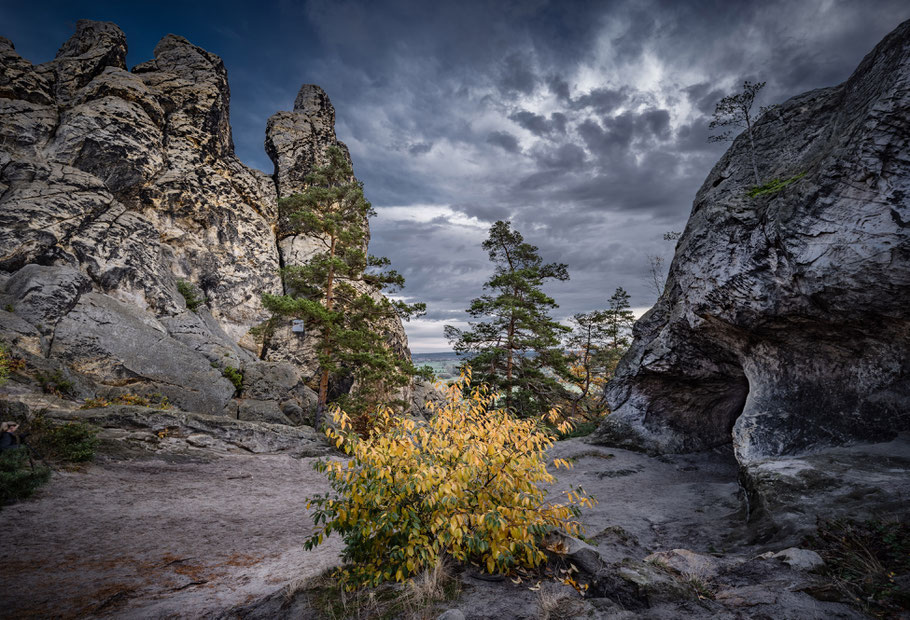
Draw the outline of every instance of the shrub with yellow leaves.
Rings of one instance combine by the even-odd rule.
[[[339,410],[333,413],[336,429],[326,429],[327,436],[352,457],[348,460],[318,461],[315,468],[325,472],[336,494],[319,496],[310,501],[317,530],[306,542],[306,549],[314,548],[333,532],[339,532],[345,542],[343,576],[349,588],[392,580],[403,581],[448,556],[461,563],[474,562],[491,573],[504,573],[515,567],[535,567],[547,558],[540,547],[543,535],[556,527],[575,535],[582,530],[576,518],[582,506],[593,506],[594,502],[580,487],[564,493],[563,503],[547,501],[547,490],[541,485],[555,481],[547,469],[546,452],[554,440],[543,419],[517,419],[504,410],[493,408],[498,396],[484,386],[471,387],[469,369],[446,390],[446,397],[427,424],[399,417],[387,408],[379,412],[377,430],[365,439],[352,432],[349,417]],[[570,467],[570,463],[556,458],[554,467]],[[570,423],[564,422],[560,431],[568,432]],[[551,411],[548,418],[557,420],[556,411]]]

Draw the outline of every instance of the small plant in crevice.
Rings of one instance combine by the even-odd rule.
[[[208,301],[198,287],[186,280],[180,279],[177,283],[178,292],[182,295],[189,310],[196,312],[199,307]]]
[[[754,198],[765,195],[769,195],[777,193],[806,176],[806,171],[783,180],[775,178],[761,185],[752,186],[747,192],[747,197]]]
[[[74,394],[75,383],[65,378],[61,370],[57,370],[52,373],[39,371],[35,375],[36,380],[45,393],[52,394],[58,397],[71,396]]]
[[[11,313],[14,313],[15,311],[13,304],[9,303],[4,306],[4,310]]]
[[[236,392],[238,395],[242,392],[243,384],[243,375],[242,371],[231,366],[226,366],[222,371],[222,375],[230,381],[235,386]]]

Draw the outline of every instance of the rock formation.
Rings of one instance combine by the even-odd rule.
[[[733,443],[736,456],[747,473],[777,459],[859,442],[888,441],[910,428],[910,58],[910,21],[883,39],[844,84],[800,94],[760,117],[755,127],[756,155],[763,178],[792,181],[785,188],[753,197],[747,195],[751,181],[747,138],[740,136],[713,169],[696,196],[688,224],[678,244],[662,297],[635,326],[633,343],[608,387],[607,398],[612,412],[600,430],[599,440],[657,452],[688,452]],[[910,455],[905,455],[900,467],[910,466]]]
[[[273,177],[243,165],[234,153],[229,116],[230,90],[222,59],[173,34],[164,37],[154,49],[154,59],[126,71],[126,38],[114,24],[83,20],[52,61],[35,66],[18,56],[11,41],[0,39],[0,335],[27,364],[16,389],[25,390],[35,372],[57,376],[76,397],[158,392],[185,411],[283,423],[302,423],[315,396],[308,386],[315,371],[312,348],[285,329],[264,352],[249,331],[267,317],[259,301],[262,292],[281,293],[279,267],[306,261],[312,241],[299,236],[286,238],[280,233],[278,199],[299,190],[304,177],[336,141],[333,108],[322,88],[304,85],[291,112],[280,112],[269,120],[266,148],[276,167]],[[192,312],[177,287],[180,280],[193,284],[206,301]],[[409,355],[401,322],[384,327],[402,355]],[[243,372],[242,394],[222,373],[228,365]]]

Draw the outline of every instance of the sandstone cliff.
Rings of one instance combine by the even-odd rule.
[[[755,474],[754,466],[847,444],[890,440],[910,427],[910,22],[906,22],[883,40],[843,84],[798,95],[759,119],[756,126],[756,152],[762,177],[795,180],[782,190],[751,198],[746,194],[751,181],[747,138],[740,136],[713,169],[696,196],[688,224],[678,244],[662,298],[635,326],[633,343],[606,392],[612,412],[600,430],[600,440],[660,452],[688,452],[732,443],[739,463]],[[829,470],[847,491],[851,458],[840,457],[842,465]],[[855,459],[860,470],[868,459]],[[905,454],[900,467],[910,465]]]
[[[318,86],[304,85],[291,112],[279,112],[268,121],[266,148],[275,165],[274,176],[246,167],[234,154],[229,117],[230,94],[226,70],[220,58],[175,35],[165,36],[154,49],[154,59],[126,70],[126,38],[116,25],[82,20],[53,61],[35,66],[18,56],[11,41],[0,38],[0,330],[0,335],[28,365],[11,390],[26,391],[38,372],[74,383],[70,391],[76,397],[158,392],[186,411],[284,423],[302,423],[315,396],[307,385],[315,371],[311,345],[286,330],[263,352],[248,331],[267,317],[260,303],[261,292],[281,293],[279,267],[306,261],[312,240],[280,234],[277,199],[295,192],[328,146],[338,144],[334,131],[334,108]],[[176,286],[180,279],[195,285],[207,301],[193,313]],[[402,355],[409,355],[401,322],[383,327]],[[235,398],[235,386],[221,374],[228,365],[244,373],[242,398]]]

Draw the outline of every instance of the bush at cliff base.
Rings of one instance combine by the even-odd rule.
[[[325,472],[335,492],[310,500],[317,529],[305,546],[312,549],[335,531],[344,539],[344,565],[339,573],[347,588],[404,580],[448,557],[462,563],[474,562],[490,573],[504,573],[519,567],[536,567],[547,558],[540,547],[543,536],[556,527],[575,535],[582,529],[576,519],[582,506],[594,506],[594,501],[579,487],[561,495],[563,503],[549,502],[542,484],[555,481],[547,469],[545,452],[555,440],[544,419],[517,419],[494,405],[498,398],[485,387],[471,387],[469,371],[446,389],[446,398],[428,424],[398,417],[390,410],[379,411],[377,429],[365,439],[352,432],[349,417],[339,410],[333,414],[337,430],[327,429],[326,435],[353,458],[346,460],[318,461],[315,468]],[[570,467],[569,463],[556,458],[554,467]],[[546,418],[555,422],[558,413],[551,411]],[[570,430],[567,421],[560,430]]]

